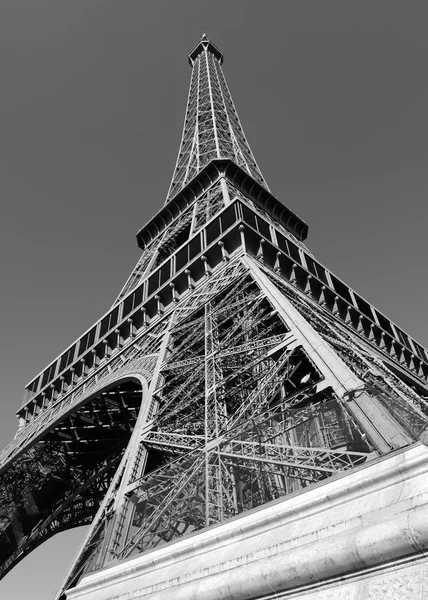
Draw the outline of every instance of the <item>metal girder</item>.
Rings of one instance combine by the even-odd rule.
[[[368,453],[357,452],[335,451],[328,448],[300,447],[295,445],[271,444],[244,441],[240,440],[233,440],[221,445],[219,451],[221,456],[252,461],[259,461],[296,468],[298,470],[318,471],[332,474],[338,471],[353,467],[365,461]]]

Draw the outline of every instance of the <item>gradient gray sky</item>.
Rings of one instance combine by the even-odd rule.
[[[271,0],[257,1],[149,0],[2,0],[0,7],[0,199],[0,268],[2,287],[0,298],[0,446],[6,445],[15,433],[15,411],[19,408],[25,384],[109,308],[139,256],[134,234],[164,203],[178,150],[190,75],[186,57],[204,30],[225,53],[224,71],[248,140],[272,192],[309,224],[308,246],[323,263],[424,345],[428,346],[426,258],[427,238],[428,83],[426,74],[428,5],[426,1],[396,0]],[[0,597],[5,600],[48,600],[54,593],[80,541],[82,529],[56,536],[28,557],[0,582]]]

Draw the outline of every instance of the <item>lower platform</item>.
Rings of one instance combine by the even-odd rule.
[[[74,588],[67,592],[67,600],[233,600],[274,599],[325,600],[428,600],[428,446],[418,443],[371,462],[351,472],[336,476],[299,493],[277,501],[149,553],[87,576]]]

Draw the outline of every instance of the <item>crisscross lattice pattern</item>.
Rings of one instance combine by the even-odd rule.
[[[212,45],[204,38],[200,45],[201,51],[193,61],[193,68],[182,139],[174,174],[167,197],[167,202],[178,193],[197,173],[213,159],[228,158],[234,161],[267,189],[269,189],[259,169],[246,139],[221,68],[220,59],[211,51]]]

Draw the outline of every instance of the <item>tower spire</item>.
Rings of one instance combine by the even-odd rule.
[[[177,194],[195,175],[213,159],[229,158],[245,170],[257,181],[269,190],[248,144],[241,125],[221,67],[223,60],[223,54],[208,38],[204,32],[200,41],[189,55],[189,62],[192,68],[191,80],[182,138],[172,180],[167,197],[167,202]]]

